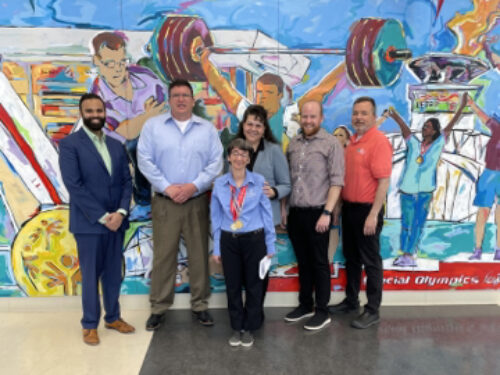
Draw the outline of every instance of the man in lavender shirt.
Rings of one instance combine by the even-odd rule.
[[[468,103],[481,121],[491,130],[491,137],[486,146],[485,168],[478,181],[476,187],[476,196],[474,200],[474,205],[478,207],[475,230],[475,249],[469,260],[480,260],[482,256],[482,245],[484,237],[486,223],[490,213],[491,208],[494,204],[496,199],[495,221],[497,224],[497,233],[495,253],[493,260],[500,261],[500,183],[500,122],[494,118],[489,116],[480,108],[476,104],[470,97]]]
[[[92,41],[94,52],[93,61],[99,70],[99,75],[93,83],[91,91],[99,96],[104,100],[106,107],[107,134],[125,144],[131,161],[134,167],[134,199],[136,206],[131,213],[131,220],[148,218],[150,213],[151,195],[151,188],[149,183],[139,170],[137,166],[137,146],[139,135],[146,120],[165,112],[166,92],[165,85],[149,69],[135,65],[129,65],[129,60],[126,55],[126,38],[124,34],[117,32],[103,32],[96,35]]]

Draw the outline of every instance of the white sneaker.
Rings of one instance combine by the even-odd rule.
[[[238,331],[234,331],[232,336],[231,337],[228,342],[230,346],[234,347],[238,346],[242,344],[241,339],[241,333]]]
[[[241,345],[245,347],[250,347],[252,346],[254,342],[254,338],[252,334],[248,331],[244,331],[241,335]]]

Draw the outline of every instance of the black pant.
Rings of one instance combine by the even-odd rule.
[[[151,186],[149,182],[146,178],[141,172],[138,167],[137,156],[137,147],[139,137],[131,140],[127,140],[125,143],[130,162],[132,163],[134,171],[133,178],[133,192],[134,202],[139,205],[145,206],[151,204]]]
[[[226,289],[230,319],[232,329],[238,331],[242,330],[253,331],[259,328],[262,324],[263,309],[262,304],[263,282],[259,277],[259,264],[261,260],[267,253],[266,248],[264,230],[253,231],[255,232],[241,233],[234,235],[229,232],[222,231],[221,236],[221,251],[222,261],[226,284]],[[243,286],[245,289],[245,303],[243,306],[242,293]]]
[[[380,235],[383,224],[383,209],[379,212],[375,235],[365,236],[363,232],[365,221],[371,209],[372,205],[363,203],[352,203],[344,201],[342,209],[342,236],[343,252],[346,262],[347,283],[346,288],[346,298],[348,303],[354,306],[359,304],[358,296],[359,294],[362,270],[362,266],[364,266],[367,279],[367,285],[366,290],[368,302],[364,309],[372,313],[377,313],[381,303],[383,284],[383,274],[382,259],[380,253]]]
[[[328,259],[329,230],[323,233],[316,232],[315,226],[323,211],[322,207],[306,208],[291,207],[288,218],[288,231],[298,263],[300,288],[299,293],[299,305],[311,311],[314,305],[313,294],[314,288],[316,300],[316,311],[328,313],[327,307],[330,297],[330,269]]]

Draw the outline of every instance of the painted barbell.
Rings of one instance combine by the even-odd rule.
[[[154,32],[152,40],[155,44],[153,58],[168,79],[186,79],[192,81],[204,81],[206,78],[199,62],[199,56],[203,48],[208,48],[213,54],[268,55],[282,54],[321,55],[330,54],[345,55],[346,73],[353,85],[365,87],[382,87],[391,85],[398,79],[403,65],[404,60],[411,58],[411,51],[406,46],[403,27],[399,21],[392,19],[364,18],[357,21],[351,26],[351,32],[345,49],[340,48],[306,49],[269,48],[229,48],[214,45],[209,29],[202,18],[191,16],[176,16],[167,16],[164,21]]]

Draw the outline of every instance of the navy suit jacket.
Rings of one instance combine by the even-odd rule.
[[[126,151],[121,143],[107,136],[106,143],[112,161],[112,175],[109,174],[102,158],[91,140],[84,130],[80,130],[65,137],[59,144],[59,161],[62,177],[70,196],[70,232],[77,234],[102,234],[109,233],[109,229],[97,221],[107,212],[112,213],[121,208],[129,211],[132,192],[132,184]],[[128,221],[125,217],[119,231],[128,229]]]

